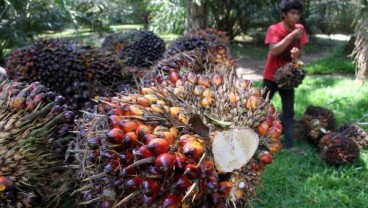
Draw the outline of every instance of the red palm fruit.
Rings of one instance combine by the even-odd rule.
[[[229,196],[229,194],[231,190],[232,186],[230,182],[228,181],[223,181],[219,183],[218,186],[218,191],[221,195],[222,196]]]
[[[124,132],[129,132],[136,131],[136,130],[138,126],[138,125],[135,120],[127,119],[123,120],[119,123],[120,128],[124,130]]]
[[[92,162],[96,162],[101,158],[100,151],[97,149],[89,153],[87,157],[89,161],[90,160]]]
[[[267,165],[268,164],[272,163],[273,159],[273,158],[270,152],[266,151],[262,151],[259,155],[258,157],[262,163]]]
[[[147,146],[143,145],[144,146],[137,147],[137,148],[133,150],[133,155],[138,159],[142,159],[150,157],[154,156],[153,155],[150,150],[149,150]]]
[[[160,154],[168,152],[169,148],[170,148],[169,144],[165,139],[159,138],[154,138],[148,143],[147,148],[155,155],[160,155]]]
[[[167,131],[163,132],[162,132],[158,134],[158,137],[161,138],[165,139],[169,144],[170,145],[172,145],[173,144],[175,139],[171,132]]]
[[[14,185],[13,181],[8,178],[8,177],[0,175],[0,192],[6,190],[12,189]]]
[[[164,173],[169,172],[172,168],[174,164],[174,158],[171,154],[167,153],[163,153],[159,155],[158,155],[155,160],[155,166],[159,172]]]
[[[239,90],[243,90],[248,88],[249,84],[250,84],[249,81],[242,79],[237,79],[235,82],[235,88]]]
[[[272,127],[274,125],[275,121],[276,120],[274,115],[268,115],[266,118],[266,120],[268,124],[269,127]]]
[[[181,153],[179,152],[175,152],[174,155],[175,165],[174,163],[175,169],[175,171],[179,172],[183,172],[184,171],[187,164],[185,156]]]
[[[179,177],[174,184],[175,189],[176,189],[181,192],[184,192],[188,190],[188,189],[191,185],[191,183],[187,176],[182,175],[180,176]]]
[[[254,110],[258,108],[258,107],[261,103],[262,101],[262,97],[260,97],[252,95],[252,96],[249,97],[246,103],[246,108],[250,110]]]
[[[142,139],[140,139],[141,142],[145,144],[148,144],[152,139],[157,138],[157,135],[153,134],[145,134]]]
[[[136,130],[136,134],[137,134],[139,139],[143,138],[146,134],[151,134],[152,132],[152,127],[148,125],[142,124],[143,125],[139,125]]]
[[[218,187],[218,178],[214,176],[208,176],[206,179],[205,185],[206,187],[207,192],[213,193],[217,191]]]
[[[198,84],[202,86],[207,88],[208,87],[210,86],[210,79],[209,77],[204,75],[198,74]]]
[[[203,162],[200,166],[201,177],[207,177],[207,176],[212,174],[215,169],[214,161],[212,160],[207,160]]]
[[[99,137],[89,137],[91,138],[87,138],[87,143],[90,149],[95,149],[99,148],[102,144],[101,138]]]
[[[195,73],[193,72],[189,72],[186,76],[186,81],[187,79],[190,83],[195,84],[197,83],[197,77]]]
[[[183,146],[183,150],[182,150],[184,155],[190,158],[192,158],[197,161],[198,160],[201,158],[205,150],[205,148],[204,144],[198,141],[190,141],[192,142],[188,142]]]
[[[110,128],[119,128],[119,124],[121,120],[121,117],[119,116],[112,115],[108,117],[108,121]]]
[[[211,194],[211,203],[215,205],[216,205],[221,201],[221,197],[220,193],[216,192],[215,192]]]
[[[278,140],[274,141],[273,141],[270,146],[269,149],[272,154],[273,152],[273,154],[278,152],[281,151],[282,147],[283,147],[282,143]]]
[[[187,134],[185,134],[181,136],[180,135],[178,143],[180,147],[183,147],[186,143],[197,140],[194,138],[196,137],[192,137],[194,136]]]
[[[172,134],[174,137],[175,138],[177,138],[179,134],[179,130],[175,127],[171,127],[169,130]]]
[[[176,83],[179,78],[180,80],[180,76],[178,72],[173,71],[169,73],[169,77],[172,82],[175,83]]]
[[[252,170],[255,171],[262,171],[264,166],[262,166],[262,165],[255,162],[254,161],[251,165]]]
[[[159,186],[156,181],[155,181],[151,179],[143,179],[140,185],[140,188],[143,194],[147,196],[152,196],[158,193]]]
[[[224,80],[224,77],[222,75],[218,74],[214,74],[211,79],[211,83],[217,87],[223,84]]]
[[[150,165],[147,170],[147,173],[150,175],[157,176],[161,175],[160,174],[157,169],[154,165]]]
[[[170,107],[169,110],[170,113],[174,118],[178,118],[179,113],[184,110],[183,109],[182,107],[173,106],[175,107]]]
[[[102,156],[101,154],[103,160],[108,160],[112,159],[116,160],[121,157],[119,155],[119,154],[114,151],[110,150],[106,150],[108,151],[103,151],[102,154]]]
[[[69,124],[73,124],[74,122],[75,115],[74,112],[70,111],[66,111],[63,115],[63,119],[64,123]]]
[[[101,202],[100,207],[103,208],[112,208],[114,204],[114,202],[110,200],[105,200]]]
[[[157,83],[161,84],[164,79],[163,76],[157,76],[156,79]]]
[[[128,178],[124,181],[123,188],[128,190],[135,191],[139,189],[141,185],[142,179],[141,177],[137,176],[133,176]]]
[[[116,160],[111,160],[105,164],[104,168],[104,172],[110,175],[118,175],[120,167],[120,165],[118,161]]]
[[[112,183],[114,187],[119,187],[119,188],[123,185],[124,181],[124,177],[117,177],[115,178],[114,178]]]
[[[127,152],[120,154],[120,159],[121,163],[125,165],[129,165],[134,163],[134,154],[132,152],[128,151]]]
[[[269,135],[272,141],[273,140],[277,140],[281,137],[282,133],[282,126],[277,120],[272,127],[270,129]]]
[[[234,105],[238,104],[237,103],[237,99],[238,101],[237,96],[235,92],[230,92],[228,96],[229,98],[230,103]]]
[[[138,137],[135,132],[127,132],[124,136],[122,140],[122,143],[127,147],[133,147],[137,145],[138,143]]]
[[[140,106],[146,107],[150,106],[152,104],[151,100],[143,96],[138,98],[137,99],[137,104],[142,105]]]
[[[112,109],[106,114],[109,116],[119,116],[117,117],[122,116],[123,116],[123,112],[122,109]]]
[[[200,85],[196,85],[193,89],[193,93],[198,96],[201,96],[203,92],[205,89],[204,87]]]
[[[249,89],[251,95],[253,95],[257,97],[261,97],[262,96],[262,92],[261,92],[260,88],[256,87],[253,87]]]
[[[130,105],[129,109],[130,111],[130,115],[141,116],[144,114],[144,107],[139,105]]]
[[[180,206],[180,200],[177,196],[172,194],[167,194],[169,195],[164,196],[162,200],[161,205],[160,207],[163,208],[179,208]]]
[[[121,169],[120,174],[120,176],[133,175],[138,174],[136,173],[136,169],[135,167],[131,167],[129,168],[125,168]]]
[[[194,164],[187,164],[184,171],[184,175],[185,175],[190,179],[195,179],[199,178],[200,172],[201,171],[197,168],[196,167]]]
[[[267,136],[269,133],[269,128],[270,130],[267,120],[262,121],[258,126],[257,129],[260,135],[263,136]]]
[[[157,194],[156,194],[149,196],[148,196],[144,194],[143,193],[141,197],[142,203],[146,205],[151,204],[155,202],[157,198]]]
[[[117,144],[121,143],[122,140],[124,136],[124,133],[122,129],[118,128],[114,128],[112,129],[108,132],[106,134],[106,140],[110,142],[110,143]]]
[[[276,110],[273,104],[270,104],[267,111],[267,115],[275,115],[276,111]]]
[[[120,108],[124,117],[125,116],[131,115],[130,106],[131,105],[125,104]]]
[[[127,148],[125,145],[121,144],[115,144],[112,148],[116,151],[120,153],[120,152],[124,152]]]

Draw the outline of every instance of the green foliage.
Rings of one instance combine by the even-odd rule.
[[[336,49],[335,49],[325,58],[321,59],[306,67],[305,68],[309,75],[310,74],[343,74],[354,75],[355,71],[355,66],[353,63],[352,59],[348,57],[349,56],[343,53],[343,48],[341,47]]]
[[[163,0],[161,1],[149,1],[147,8],[151,15],[150,18],[150,30],[151,30],[157,33],[169,33],[182,34],[185,29],[185,21],[187,13],[188,13],[187,8],[187,2],[180,0]]]
[[[232,39],[237,35],[244,33],[245,35],[250,28],[258,23],[263,18],[259,12],[260,8],[265,5],[265,1],[251,0],[209,0],[210,16],[210,21],[214,27],[220,30],[227,32],[230,39]]]
[[[18,47],[23,46],[33,39],[34,35],[43,32],[51,30],[56,31],[61,29],[66,25],[64,25],[68,20],[68,13],[63,9],[64,5],[64,1],[53,0],[45,1],[39,0],[35,1],[29,0],[8,0],[0,3],[0,54],[0,64],[3,62],[4,54],[6,48]]]

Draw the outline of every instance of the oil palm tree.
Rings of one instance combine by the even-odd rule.
[[[355,37],[356,35],[355,46],[352,55],[354,56],[354,60],[357,66],[357,68],[356,79],[360,81],[366,81],[368,77],[368,0],[361,0],[360,11],[356,18],[355,23]]]

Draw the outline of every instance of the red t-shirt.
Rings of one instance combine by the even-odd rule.
[[[271,80],[269,81],[274,81],[274,74],[276,73],[277,69],[292,61],[290,52],[293,47],[297,47],[300,48],[300,47],[308,42],[308,40],[305,30],[304,33],[300,39],[298,40],[300,41],[294,41],[288,45],[284,52],[276,56],[273,56],[269,51],[268,55],[266,65],[265,64],[263,75],[264,79]],[[271,25],[268,29],[265,38],[265,44],[272,44],[277,43],[280,41],[290,33],[293,32],[287,30],[282,22]],[[302,24],[297,24],[296,23],[295,28],[304,28]]]

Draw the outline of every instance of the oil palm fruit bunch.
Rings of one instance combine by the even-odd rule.
[[[356,124],[351,124],[345,123],[347,124],[344,124],[340,127],[339,127],[338,131],[348,138],[352,139],[358,143],[360,148],[363,149],[365,149],[368,145],[368,138],[367,134],[363,128]]]
[[[132,66],[136,67],[147,68],[151,66],[160,58],[161,58],[165,50],[165,44],[163,40],[151,31],[143,30],[131,30],[124,33],[120,33],[114,34],[107,36],[102,44],[102,48],[110,51],[114,51],[119,54],[120,58],[126,61],[127,66]]]
[[[251,86],[250,82],[228,77],[224,78],[222,74],[200,75],[191,73],[182,75],[180,80],[173,81],[167,86],[159,85],[143,87],[142,89],[113,97],[100,98],[97,114],[88,114],[80,126],[80,135],[72,144],[70,152],[75,154],[76,162],[80,167],[76,173],[80,186],[73,194],[79,194],[79,205],[86,205],[92,207],[226,207],[244,203],[255,193],[255,187],[259,183],[264,167],[272,162],[272,155],[269,148],[273,141],[278,141],[282,130],[274,109],[268,100],[263,100],[260,90]]]
[[[0,85],[0,203],[1,207],[32,207],[51,198],[57,199],[58,194],[56,190],[59,186],[61,175],[64,173],[62,169],[67,142],[74,137],[69,131],[73,130],[74,117],[74,113],[70,111],[63,105],[66,99],[60,96],[56,96],[44,86],[37,82],[29,84],[18,82],[3,81]]]
[[[167,59],[179,53],[185,53],[197,49],[199,49],[205,52],[205,65],[202,64],[203,68],[202,69],[210,67],[223,66],[226,68],[236,67],[235,61],[231,57],[229,47],[229,43],[225,33],[214,29],[205,29],[188,35],[175,41],[167,50],[164,55],[164,58]]]
[[[354,140],[346,136],[340,132],[338,133],[334,132],[330,132],[323,136],[318,145],[319,153],[322,159],[326,161],[327,163],[338,166],[343,165],[350,164],[358,159],[360,153],[359,144]]]
[[[311,142],[317,146],[320,140],[325,134],[325,133],[330,131],[335,132],[337,129],[337,123],[335,115],[332,111],[326,108],[317,106],[308,106],[302,117],[301,121],[303,122],[306,131],[307,136],[307,140]]]
[[[82,46],[80,51],[84,66],[86,67],[88,76],[89,84],[89,91],[90,97],[101,96],[109,96],[114,94],[123,90],[128,86],[135,85],[134,76],[138,73],[138,69],[133,68],[126,66],[125,61],[121,60],[117,54],[111,51],[102,50],[100,49],[88,46]]]
[[[277,84],[279,88],[286,89],[290,89],[297,88],[302,82],[305,77],[306,73],[302,68],[304,64],[300,61],[299,61],[295,63],[289,63],[282,67],[281,67],[276,71],[275,76],[275,81]]]
[[[294,128],[293,133],[295,139],[304,140],[308,139],[307,138],[307,133],[306,128],[304,124],[303,120],[296,120],[294,124]]]
[[[13,51],[8,60],[6,69],[8,70],[8,74],[11,79],[19,81],[24,81],[28,83],[38,81],[52,90],[65,96],[69,105],[77,109],[78,109],[84,106],[79,106],[88,101],[90,96],[89,91],[89,81],[87,69],[83,62],[82,55],[80,51],[80,47],[76,44],[66,39],[47,39],[38,41],[31,45],[25,48]]]

